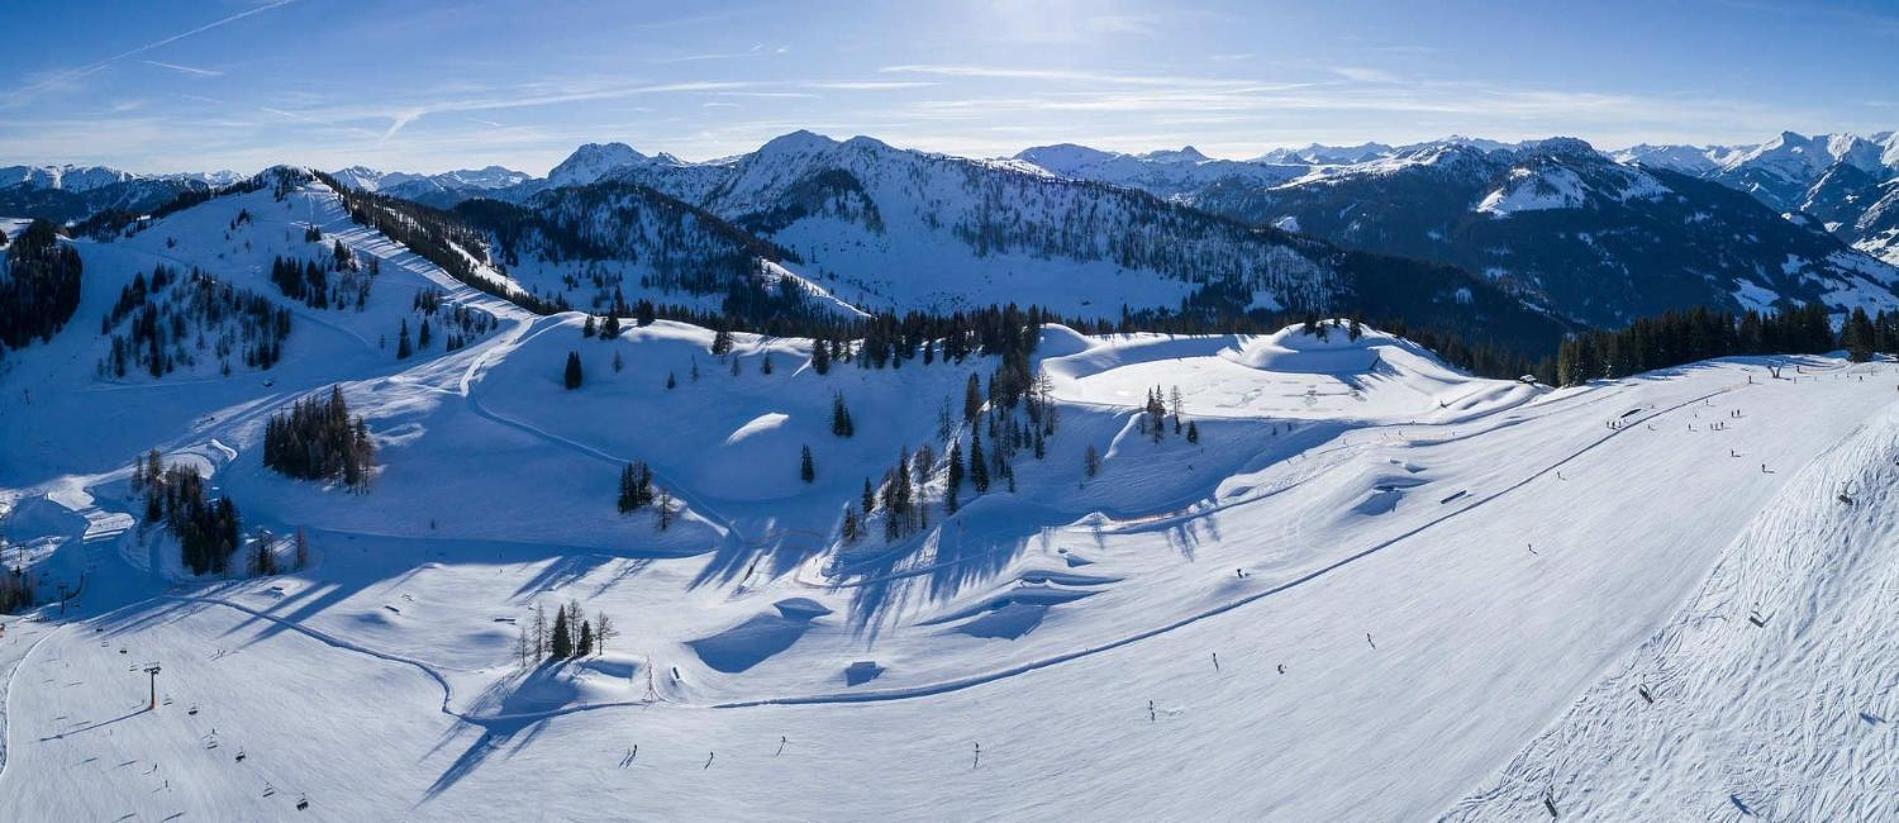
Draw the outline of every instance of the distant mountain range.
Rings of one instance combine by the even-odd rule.
[[[1411,145],[1305,146],[1238,161],[1210,158],[1192,147],[1130,155],[1069,144],[1034,147],[1007,159],[973,159],[899,149],[864,136],[840,141],[801,130],[770,141],[754,152],[705,162],[640,152],[623,143],[585,144],[543,178],[497,166],[427,175],[349,167],[331,174],[344,187],[446,209],[487,235],[525,289],[595,308],[617,299],[714,300],[734,282],[801,280],[809,289],[864,310],[944,309],[1011,301],[1101,318],[1152,309],[1334,309],[1343,307],[1511,336],[1547,334],[1565,324],[1615,326],[1642,315],[1699,305],[1740,311],[1821,302],[1837,311],[1899,307],[1899,141],[1892,135],[1784,135],[1755,146],[1640,146],[1609,153],[1568,138],[1508,143],[1461,136]],[[230,173],[144,176],[104,167],[0,168],[0,215],[76,220],[109,208],[135,213],[235,179]]]

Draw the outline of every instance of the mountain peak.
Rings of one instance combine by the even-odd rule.
[[[648,158],[623,142],[587,143],[580,146],[565,160],[549,172],[548,179],[553,186],[583,185],[594,182],[615,170],[645,162]]]

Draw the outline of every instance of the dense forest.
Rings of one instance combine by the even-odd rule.
[[[340,387],[333,386],[325,398],[312,397],[297,401],[287,410],[270,418],[266,423],[263,460],[265,465],[290,477],[341,481],[351,492],[366,493],[375,465],[375,448],[362,417],[352,417]]]
[[[83,262],[77,252],[60,238],[52,224],[43,220],[35,220],[7,244],[6,252],[0,263],[0,344],[16,348],[23,347],[34,339],[49,340],[72,316],[79,305]]]

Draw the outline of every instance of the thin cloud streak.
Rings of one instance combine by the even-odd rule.
[[[145,64],[166,69],[193,77],[218,77],[223,76],[224,72],[147,59],[139,61]]]
[[[4,98],[9,103],[23,99],[53,86],[95,73],[117,62],[276,8],[290,4],[296,0],[274,0],[268,3],[231,15],[187,31],[158,40],[120,53],[84,67],[56,74],[52,77],[6,94]]]

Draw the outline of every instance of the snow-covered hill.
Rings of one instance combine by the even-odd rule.
[[[1412,343],[1375,330],[1242,336],[1086,335],[1047,325],[1032,355],[1051,432],[950,510],[945,452],[1001,449],[1024,412],[960,414],[967,380],[1000,366],[995,356],[817,372],[809,340],[738,335],[722,357],[709,330],[661,321],[608,340],[583,338],[579,314],[536,317],[469,287],[350,218],[321,183],[288,175],[291,184],[216,198],[112,242],[77,240],[89,275],[80,314],[51,344],[14,351],[0,377],[4,431],[0,492],[9,538],[43,580],[81,586],[74,602],[9,621],[0,645],[6,708],[0,815],[12,819],[198,816],[222,819],[621,819],[629,796],[652,817],[990,817],[1417,818],[1443,813],[1517,820],[1549,798],[1565,816],[1718,816],[1740,803],[1780,815],[1879,818],[1892,812],[1891,645],[1872,641],[1899,626],[1876,569],[1891,567],[1890,442],[1899,420],[1892,366],[1814,358],[1729,360],[1565,390],[1467,377]],[[335,250],[379,268],[364,309],[317,309],[296,301],[284,359],[268,370],[124,380],[97,374],[98,325],[132,277],[166,262],[274,295],[268,261]],[[197,467],[243,511],[246,533],[309,534],[312,565],[265,579],[190,580],[128,486],[130,458],[148,446]],[[260,461],[262,421],[291,401],[335,382],[376,437],[380,467],[367,494],[279,476]],[[536,610],[571,601],[620,627],[599,656],[523,668],[514,645]],[[494,321],[456,352],[429,346],[400,361],[379,342],[425,291]],[[847,541],[839,513],[921,444],[934,446],[914,484],[925,525],[886,539],[882,509]],[[636,458],[679,503],[672,528],[614,510],[615,478]],[[1630,723],[1655,723],[1696,753],[1639,774],[1619,764],[1641,748]],[[1742,686],[1797,699],[1797,711],[1704,712]],[[1772,768],[1725,769],[1773,738],[1794,740]],[[1819,603],[1852,608],[1853,626],[1801,616]],[[561,361],[580,359],[585,384],[563,388]],[[838,401],[858,421],[850,438],[833,433]],[[155,707],[146,706],[147,665],[158,664]]]

